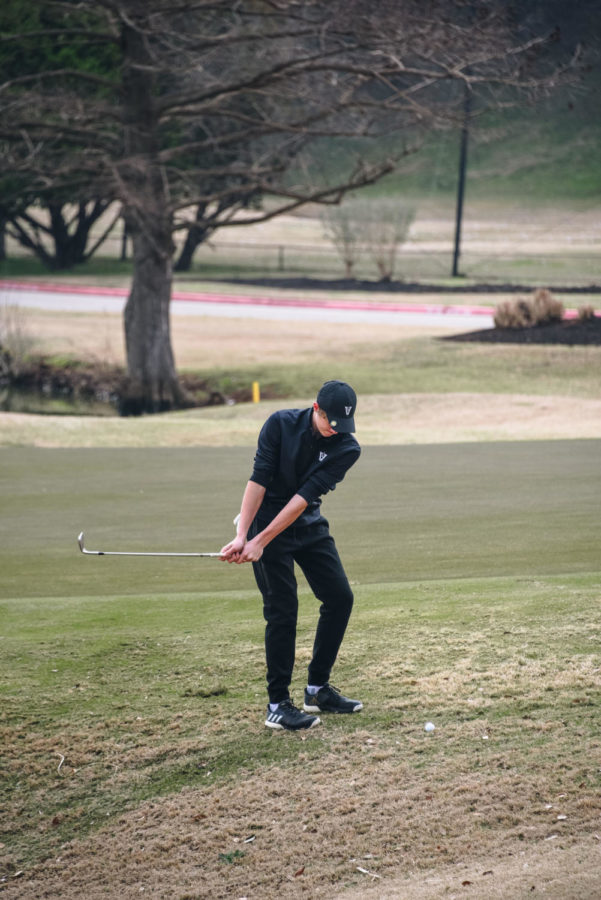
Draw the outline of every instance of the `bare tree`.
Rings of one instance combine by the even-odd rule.
[[[203,230],[265,220],[309,202],[338,203],[347,191],[372,183],[390,171],[425,131],[453,112],[462,92],[448,91],[453,83],[484,91],[544,86],[547,82],[535,52],[545,45],[542,34],[515,40],[503,5],[486,0],[378,0],[236,0],[38,0],[35,24],[23,29],[14,24],[16,0],[8,0],[14,15],[0,48],[21,48],[0,88],[0,162],[3,170],[36,179],[37,190],[70,191],[75,199],[84,188],[109,201],[120,201],[133,249],[133,279],[124,317],[132,409],[149,411],[184,405],[188,401],[178,382],[171,345],[169,316],[175,231],[190,228],[189,208],[197,209],[196,227]],[[308,152],[312,145],[332,139],[353,138],[353,149],[330,166],[316,166]],[[30,64],[28,51],[43,41],[70,51]],[[394,132],[401,135],[392,154],[384,137]]]
[[[104,242],[118,221],[119,212],[112,214],[99,235],[92,236],[92,230],[102,217],[110,204],[102,199],[74,202],[64,202],[59,198],[47,197],[23,202],[18,210],[6,209],[4,214],[5,234],[33,253],[50,270],[66,269],[87,261]],[[3,208],[0,204],[0,216]]]

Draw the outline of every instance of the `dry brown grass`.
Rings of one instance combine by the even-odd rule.
[[[552,900],[598,900],[597,886],[601,880],[601,842],[595,838],[591,841],[571,845],[550,843],[534,848],[519,850],[504,857],[495,859],[487,858],[466,861],[452,866],[443,866],[427,871],[420,871],[395,880],[384,888],[372,884],[340,894],[346,900],[447,900],[461,897],[491,900],[523,900],[541,895]]]
[[[489,440],[533,440],[601,437],[601,400],[574,397],[452,392],[443,394],[363,395],[358,437],[363,445],[386,445],[424,443],[448,443]],[[283,406],[281,401],[268,401],[257,404],[241,404],[233,407],[223,406],[137,419],[110,417],[52,416],[0,412],[0,446],[79,447],[133,447],[252,446],[262,422],[274,410]],[[311,397],[289,399],[290,406],[309,406]]]
[[[167,757],[177,764],[219,766],[220,742],[236,724],[251,761],[215,781],[136,805],[87,836],[59,846],[49,859],[4,883],[4,896],[11,900],[150,897],[160,900],[203,898],[317,898],[430,900],[443,897],[524,898],[533,894],[563,900],[596,900],[601,876],[601,797],[598,792],[599,744],[594,707],[601,681],[597,655],[574,650],[599,627],[590,619],[594,606],[581,613],[566,606],[562,617],[555,606],[550,617],[512,623],[494,603],[489,614],[464,629],[461,622],[416,619],[407,637],[402,617],[391,623],[388,607],[372,610],[372,631],[363,627],[353,649],[365,684],[380,692],[376,710],[367,709],[351,721],[325,717],[322,727],[304,735],[267,734],[254,704],[226,708],[217,704],[196,738],[179,735],[189,724],[178,719],[162,724],[125,716],[129,739],[114,740],[111,722],[66,727],[61,746],[70,750],[60,779],[56,778],[57,741],[30,725],[5,744],[9,774],[20,770],[40,799],[51,790],[63,794],[60,817],[85,818],[86,777],[94,766],[107,771],[103,790],[117,792],[125,785],[152,777]],[[422,731],[425,709],[440,710],[437,729],[431,736]],[[78,780],[84,787],[77,804],[65,804],[64,797]],[[297,750],[273,764],[280,742],[292,742]],[[40,819],[27,826],[51,832],[56,823]],[[266,742],[265,762],[257,766],[256,747]],[[559,646],[563,638],[567,650],[543,654],[543,648]],[[436,664],[437,648],[447,665]]]
[[[325,351],[335,360],[338,355],[348,355],[348,349],[358,345],[385,343],[424,334],[447,334],[450,329],[442,321],[440,327],[378,325],[343,323],[264,320],[194,316],[172,316],[172,336],[177,365],[183,369],[222,367],[242,359],[244,364],[309,362],[322,359]],[[76,357],[123,364],[125,360],[122,316],[115,313],[91,313],[47,312],[30,309],[26,313],[28,330],[35,340],[34,350],[47,354],[68,354]]]
[[[600,822],[601,802],[562,791],[560,771],[550,766],[517,770],[493,755],[479,772],[463,772],[450,765],[447,772],[420,771],[407,757],[407,737],[400,730],[398,741],[360,730],[330,742],[330,749],[319,756],[302,754],[291,768],[271,767],[251,776],[241,770],[237,783],[183,792],[175,796],[140,806],[87,840],[72,842],[34,873],[13,881],[5,893],[10,898],[150,897],[157,898],[280,898],[365,896],[416,898],[447,896],[446,891],[472,889],[466,896],[522,897],[533,888],[548,897],[596,898],[601,870]],[[506,877],[512,878],[516,893],[503,893]],[[451,740],[471,738],[458,727]],[[273,740],[303,740],[296,736],[274,735]],[[551,884],[562,886],[564,893],[544,890]],[[576,863],[576,870],[565,871],[567,858]],[[308,746],[319,738],[307,735]],[[431,738],[413,737],[414,744]]]

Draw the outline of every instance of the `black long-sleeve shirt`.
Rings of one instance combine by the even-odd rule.
[[[361,451],[360,446],[352,434],[340,433],[325,438],[314,430],[312,424],[312,408],[302,410],[296,409],[282,410],[271,415],[264,424],[259,436],[253,471],[250,480],[266,488],[266,492],[261,509],[272,518],[298,493],[309,504],[296,522],[302,525],[307,525],[317,521],[320,515],[321,496],[334,489],[359,457]]]

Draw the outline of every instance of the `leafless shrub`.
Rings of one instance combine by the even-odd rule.
[[[17,377],[23,368],[26,359],[34,344],[34,339],[30,332],[25,311],[21,307],[4,302],[0,302],[0,348],[6,366],[10,368],[10,373]]]
[[[519,297],[513,300],[501,302],[496,308],[494,316],[494,325],[499,328],[511,328],[515,329],[534,326],[559,321],[563,318],[564,310],[563,304],[553,296],[548,289],[538,289],[531,298],[525,298]]]
[[[596,314],[595,307],[590,304],[586,304],[578,307],[578,319],[581,321],[588,321],[595,318]]]
[[[375,264],[380,280],[389,282],[393,278],[399,249],[406,239],[415,214],[413,208],[391,199],[353,199],[339,206],[327,210],[322,217],[326,236],[334,245],[344,263],[346,277],[352,277],[356,263],[363,253],[367,254]]]
[[[358,210],[360,219],[363,223],[363,235],[367,250],[375,264],[381,281],[391,281],[394,275],[398,252],[402,244],[406,241],[409,230],[416,211],[411,207],[405,206],[399,201],[391,199],[365,201]]]
[[[516,300],[504,301],[497,305],[494,315],[494,323],[497,328],[520,328],[529,326],[531,323],[529,318],[527,302],[524,299],[518,298]]]
[[[343,262],[345,270],[345,277],[349,278],[353,276],[354,268],[361,252],[361,241],[360,224],[357,220],[350,203],[328,208],[323,215],[322,219],[325,235],[332,243]]]
[[[544,324],[552,322],[561,321],[565,311],[563,303],[555,298],[548,289],[538,289],[535,293],[532,302],[532,310],[533,324]]]

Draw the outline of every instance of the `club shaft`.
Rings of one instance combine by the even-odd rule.
[[[129,556],[152,557],[202,557],[217,558],[221,555],[218,553],[206,553],[184,552],[144,552],[122,551],[102,551],[85,549],[81,551],[87,555],[92,555]]]
[[[220,558],[220,553],[182,552],[159,552],[125,551],[114,551],[92,550],[85,548],[84,543],[84,535],[82,531],[78,537],[78,544],[82,554],[102,556],[104,555],[117,556],[163,557],[175,557]]]

